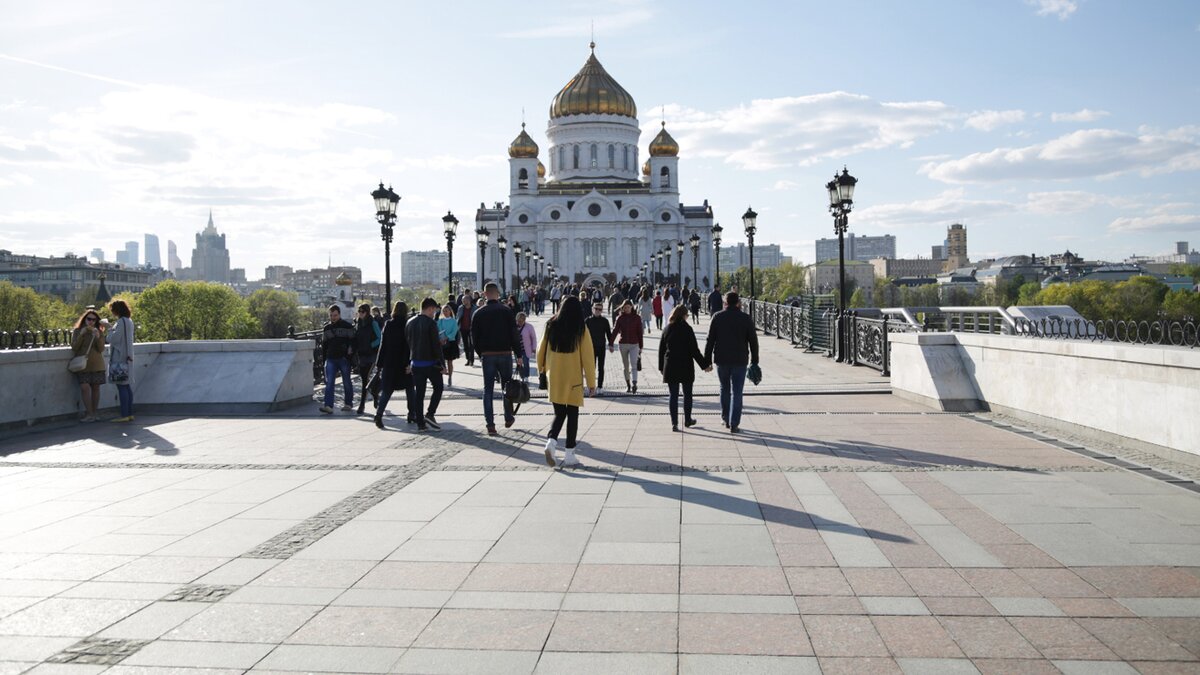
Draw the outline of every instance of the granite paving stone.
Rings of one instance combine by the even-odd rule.
[[[799,615],[761,614],[704,614],[682,613],[678,615],[679,621],[679,649],[681,653],[788,655],[793,656],[810,656],[814,653]]]
[[[546,644],[546,649],[552,651],[654,652],[676,652],[680,616],[673,612],[574,611],[564,611],[559,613]]]
[[[891,654],[896,657],[931,658],[959,658],[964,654],[941,623],[936,618],[928,616],[876,616],[871,618],[872,622]]]
[[[528,610],[480,609],[447,609],[438,613],[419,636],[413,646],[422,648],[457,649],[540,650],[546,643],[546,638],[555,622],[555,613],[551,611]]]
[[[438,611],[426,608],[365,607],[332,606],[321,610],[301,627],[286,636],[286,642],[290,644],[390,647],[407,647],[428,624]]]

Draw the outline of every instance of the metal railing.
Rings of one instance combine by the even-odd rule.
[[[832,312],[833,302],[833,295],[809,295],[800,297],[794,304],[784,304],[753,300],[747,300],[749,313],[756,327],[766,335],[773,335],[779,339],[787,339],[792,346],[801,347],[809,351],[828,350],[830,343],[831,330],[825,314]]]
[[[73,329],[66,328],[62,329],[48,329],[37,331],[24,331],[0,332],[0,350],[41,348],[70,346],[73,338]]]
[[[313,363],[313,371],[314,385],[318,385],[324,382],[324,364],[325,360],[322,342],[322,331],[318,330],[306,331],[297,333],[293,326],[289,326],[287,337],[294,340],[310,340],[314,342]]]
[[[1054,317],[1035,320],[1020,318],[1015,319],[1013,334],[1027,337],[1070,340],[1085,340],[1097,342],[1116,342],[1130,344],[1169,346],[1196,348],[1200,345],[1200,327],[1195,320],[1188,319],[1175,321],[1162,319],[1152,321],[1110,320],[1092,321]]]

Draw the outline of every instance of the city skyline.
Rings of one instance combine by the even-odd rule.
[[[1200,164],[1200,129],[1193,118],[1200,89],[1177,78],[1166,64],[1198,62],[1200,6],[1179,2],[1136,7],[1100,2],[1010,0],[984,6],[918,2],[897,6],[839,5],[839,31],[828,32],[815,2],[768,8],[627,1],[596,7],[537,3],[517,8],[476,5],[473,11],[370,3],[329,11],[314,5],[197,6],[120,3],[113,10],[75,2],[53,8],[5,1],[0,70],[9,86],[0,103],[0,223],[7,249],[41,255],[112,250],[151,231],[162,240],[189,242],[203,228],[209,207],[229,241],[230,265],[256,276],[268,265],[358,265],[369,279],[382,279],[382,250],[368,192],[382,179],[401,195],[396,236],[410,249],[445,249],[439,219],[450,209],[466,224],[482,199],[505,199],[505,150],[523,121],[542,148],[548,102],[579,66],[594,22],[598,57],[639,103],[643,151],[664,118],[687,163],[682,201],[714,203],[727,245],[743,241],[739,216],[749,203],[759,214],[757,242],[777,244],[800,263],[812,262],[814,240],[832,235],[822,184],[844,164],[861,180],[850,228],[859,235],[895,235],[899,257],[926,256],[954,221],[971,229],[971,258],[1071,250],[1110,260],[1171,252],[1177,240],[1200,240],[1200,195],[1193,179]],[[358,39],[366,26],[428,26],[397,41]],[[455,255],[455,271],[475,269],[469,255]],[[462,229],[458,249],[473,236]]]

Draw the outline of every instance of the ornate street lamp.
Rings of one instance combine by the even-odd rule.
[[[666,283],[670,284],[672,276],[671,268],[672,246],[668,243],[663,250],[666,262]]]
[[[846,307],[846,289],[844,247],[844,236],[848,228],[848,215],[852,209],[854,192],[857,179],[848,173],[848,169],[844,167],[843,172],[839,175],[835,173],[834,179],[825,185],[829,198],[829,208],[834,220],[834,227],[839,243],[839,277],[838,310],[839,322]],[[844,361],[844,342],[839,330],[839,336],[838,361]]]
[[[515,291],[520,287],[520,264],[523,248],[519,242],[514,241],[513,245],[514,265],[514,273],[517,279],[512,290]]]
[[[497,238],[497,244],[499,251],[499,255],[501,270],[501,278],[500,276],[502,290],[506,293],[507,279],[505,269],[505,257],[507,249],[507,239],[502,235]]]
[[[677,283],[681,288],[683,285],[682,273],[683,267],[683,255],[685,248],[685,243],[681,240],[677,242],[678,264]]]
[[[482,288],[484,282],[485,268],[485,257],[486,249],[488,245],[490,236],[490,231],[481,225],[476,231],[477,240],[479,248],[480,264],[480,269],[479,278],[477,284],[477,288]]]
[[[758,214],[748,207],[743,217],[744,230],[748,241],[749,253],[749,269],[750,291],[749,297],[753,300],[755,299],[754,260],[754,236],[756,232],[756,219]]]
[[[719,263],[721,240],[722,242],[721,234],[723,229],[718,222],[711,228],[712,234],[712,238],[714,249],[715,275],[712,286],[715,289],[720,286]]]
[[[452,271],[453,251],[453,243],[456,236],[456,232],[459,222],[449,210],[446,215],[442,218],[447,245],[448,259],[448,294],[453,296],[453,275]]]
[[[693,283],[693,288],[699,289],[698,276],[698,253],[701,241],[699,235],[695,233],[689,238],[689,242],[693,256],[693,275],[692,279]]]
[[[530,248],[526,247],[524,254],[525,260],[525,279],[528,279],[530,275],[530,263],[532,259],[534,252]]]
[[[385,189],[382,182],[376,190],[371,193],[376,209],[376,218],[380,225],[381,237],[385,245],[385,292],[387,311],[391,312],[390,258],[390,245],[392,241],[397,207],[400,197],[392,190],[391,186]]]

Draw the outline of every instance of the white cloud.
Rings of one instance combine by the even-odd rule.
[[[921,168],[921,172],[936,180],[951,183],[993,182],[1015,180],[1064,179],[1113,176],[1134,171],[1147,175],[1200,168],[1200,127],[1182,127],[1166,132],[1143,129],[1136,135],[1109,129],[1095,129],[1075,131],[1044,143],[1016,148],[999,148],[944,162],[931,162]]]
[[[967,118],[964,124],[968,127],[983,131],[992,131],[999,127],[1022,122],[1025,118],[1025,112],[1021,110],[1009,110],[1001,111],[987,110],[971,113]]]
[[[1037,16],[1055,16],[1061,20],[1065,20],[1075,12],[1078,8],[1078,0],[1026,0],[1026,4],[1035,7]]]
[[[857,211],[852,220],[858,223],[887,229],[915,225],[944,224],[967,220],[978,222],[991,216],[1016,212],[1022,209],[1020,205],[1001,200],[981,200],[968,198],[964,189],[950,189],[930,198],[871,206]]]
[[[919,139],[952,128],[960,115],[949,106],[938,101],[884,102],[840,91],[806,96],[759,99],[732,109],[709,112],[668,105],[666,111],[671,133],[678,139],[683,154],[692,157],[715,157],[742,168],[761,170],[810,165],[864,151],[894,147],[907,148]]]
[[[788,191],[797,189],[801,187],[800,183],[796,181],[786,179],[782,179],[776,181],[770,188],[766,188],[770,191]]]
[[[1125,208],[1135,206],[1134,201],[1126,198],[1116,197],[1083,191],[1068,190],[1064,191],[1054,191],[1032,192],[1027,195],[1027,210],[1032,213],[1043,214],[1060,214],[1077,213],[1104,206]]]
[[[1108,227],[1110,232],[1166,232],[1189,231],[1200,232],[1200,213],[1190,213],[1180,214],[1161,213],[1145,216],[1129,216],[1119,217],[1113,220]]]
[[[1110,112],[1102,110],[1093,110],[1085,108],[1076,112],[1066,113],[1052,113],[1051,118],[1052,122],[1091,122],[1109,116]]]

